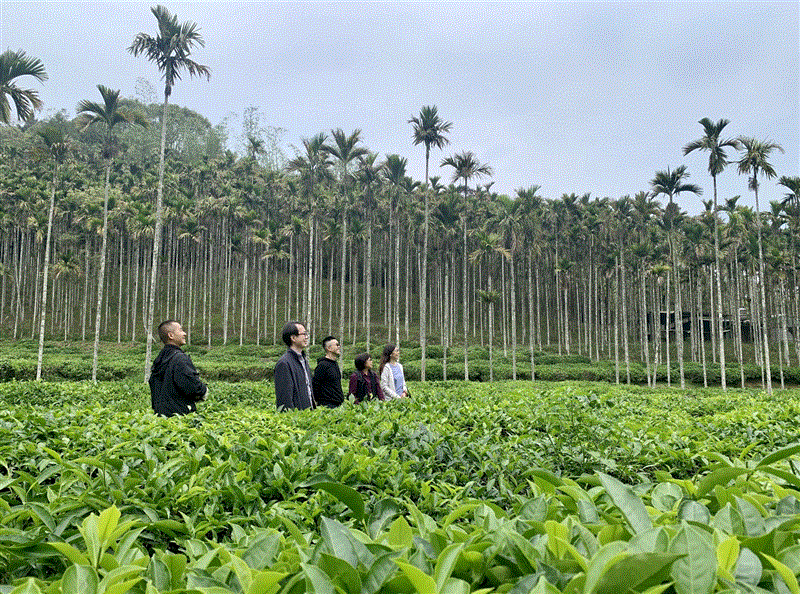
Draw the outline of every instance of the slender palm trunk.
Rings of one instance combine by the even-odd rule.
[[[372,303],[371,299],[372,273],[371,265],[372,261],[372,213],[370,208],[367,217],[367,243],[365,284],[365,299],[366,351],[370,353],[371,339],[371,317]]]
[[[306,324],[307,331],[311,331],[311,329],[316,329],[316,325],[312,320],[312,289],[314,277],[313,274],[314,250],[315,226],[315,214],[313,208],[310,215],[309,228],[309,241],[308,248],[309,254],[308,261],[307,284],[306,310],[304,319]]]
[[[463,343],[464,355],[464,380],[469,381],[468,352],[468,346],[469,302],[467,295],[468,291],[467,272],[467,225],[466,216],[464,216],[462,221],[463,225],[463,261],[462,266],[463,276],[462,303],[464,304],[463,313],[463,321],[464,339]],[[465,193],[465,204],[466,202],[466,191]]]
[[[396,344],[400,345],[400,247],[399,216],[398,209],[396,206],[395,211],[395,235],[394,288],[394,324]]]
[[[169,95],[165,91],[165,97],[162,110],[160,154],[159,161],[159,180],[158,184],[153,242],[153,253],[149,291],[148,316],[145,326],[145,330],[147,338],[146,353],[144,369],[144,382],[148,382],[150,376],[153,338],[153,326],[155,303],[157,288],[156,283],[161,243],[161,237],[163,221],[163,197],[164,163],[167,111]]]
[[[619,338],[620,313],[619,282],[620,282],[619,277],[620,259],[619,255],[615,255],[615,268],[614,275],[615,279],[614,296],[614,311],[615,315],[614,326],[614,341],[615,363],[615,382],[618,386],[620,382]]]
[[[528,307],[529,345],[531,368],[531,380],[535,382],[535,368],[534,345],[534,313],[532,269],[533,267],[532,257],[529,251],[528,256]]]
[[[718,221],[717,210],[717,191],[716,176],[713,176],[714,202],[714,227],[715,261],[716,299],[718,333],[720,376],[721,386],[724,392],[726,389],[726,377],[725,354],[724,332],[722,306],[721,287],[721,272]],[[756,211],[758,217],[758,206],[756,205]],[[760,247],[760,234],[759,236],[759,249]],[[757,191],[756,193],[756,202],[757,204]]]
[[[761,222],[758,197],[758,187],[755,186],[754,191],[755,197],[758,250],[760,302],[761,304],[763,340],[764,362],[764,372],[766,380],[766,387],[768,395],[772,395],[772,384],[770,354],[768,331],[768,316],[766,307],[765,288],[765,271],[763,255],[762,241]]]
[[[443,380],[447,381],[447,353],[449,333],[448,331],[449,323],[449,302],[451,297],[451,293],[449,285],[449,263],[448,256],[445,256],[444,292],[443,296],[444,306],[443,310],[444,314],[442,337],[443,354],[442,365]]]
[[[103,224],[100,256],[98,278],[97,301],[96,306],[95,327],[93,351],[92,382],[96,383],[97,379],[98,357],[100,329],[101,309],[103,300],[107,242],[108,210],[109,181],[110,177],[111,159],[109,159],[106,166],[105,184],[104,191]]]
[[[343,194],[342,213],[342,231],[341,254],[340,279],[340,294],[339,335],[339,339],[344,343],[345,321],[345,286],[346,266],[347,244],[347,218],[346,209],[347,205],[345,196]]]
[[[517,329],[516,306],[516,277],[514,260],[512,255],[510,262],[510,267],[511,301],[510,305],[511,313],[511,338],[512,360],[512,379],[517,380]]]
[[[741,388],[745,388],[745,376],[743,364],[743,351],[741,326],[742,324],[740,307],[738,305],[742,303],[741,296],[741,285],[738,264],[738,258],[735,253],[733,257],[736,292],[736,301],[737,305],[735,309],[737,331],[736,336],[738,357],[739,361]]]
[[[50,249],[54,210],[56,186],[58,166],[54,164],[51,193],[48,216],[48,223],[46,237],[43,273],[40,314],[39,339],[36,379],[41,381],[44,339],[46,316],[47,292],[50,255]]]
[[[426,186],[424,193],[424,220],[422,265],[420,283],[420,312],[419,325],[421,354],[420,371],[420,377],[421,381],[426,381],[427,332],[427,279],[428,257],[429,227],[429,179],[428,175],[430,147],[426,143],[426,156],[425,179]]]
[[[675,331],[676,335],[677,357],[679,364],[680,385],[681,389],[685,389],[684,350],[683,322],[682,299],[679,264],[675,246],[674,239],[671,239],[670,247],[672,251],[676,305],[676,310],[675,314],[676,326]]]

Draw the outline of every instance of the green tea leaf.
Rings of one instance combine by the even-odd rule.
[[[307,485],[311,487],[324,490],[332,495],[351,509],[356,519],[361,520],[364,518],[364,502],[362,497],[355,489],[339,483],[333,482],[318,482]]]
[[[336,594],[335,588],[329,577],[319,567],[302,562],[301,567],[306,578],[307,592],[318,594]]]
[[[737,477],[750,472],[749,469],[737,467],[723,467],[715,470],[702,478],[698,484],[696,496],[700,499],[713,490],[716,485],[726,486],[732,480]]]
[[[590,560],[586,576],[584,591],[587,594],[594,594],[599,586],[602,577],[606,571],[618,561],[626,556],[626,543],[619,541],[614,541],[601,547],[596,555]]]
[[[418,594],[438,594],[436,588],[436,584],[433,578],[424,573],[416,567],[408,563],[397,560],[395,562],[414,587]]]
[[[716,570],[717,564],[716,555],[711,543],[710,534],[684,522],[670,545],[671,552],[684,555],[673,563],[670,575],[674,581],[677,594],[705,594],[710,591],[716,579]]]
[[[735,578],[737,583],[743,583],[756,586],[761,582],[763,571],[762,563],[757,555],[747,548],[742,548],[736,564],[735,573]]]
[[[89,565],[89,561],[86,555],[74,547],[67,543],[57,542],[50,543],[51,546],[67,558],[71,562],[78,565]]]
[[[411,547],[413,543],[413,533],[411,528],[403,516],[399,516],[391,525],[386,539],[388,544],[396,548],[404,548]]]
[[[341,585],[348,594],[361,594],[362,588],[362,582],[359,574],[353,566],[345,560],[323,552],[318,563],[319,568],[326,573],[333,583]]]
[[[252,582],[249,589],[243,594],[274,594],[280,590],[280,581],[288,574],[271,571],[254,571]]]
[[[608,494],[616,506],[622,513],[634,533],[638,533],[652,528],[652,521],[644,505],[639,497],[635,494],[631,488],[623,484],[613,477],[602,473],[598,473],[602,484]]]
[[[779,574],[792,594],[800,594],[800,588],[796,577],[792,571],[785,565],[776,559],[768,555],[764,554],[764,556],[773,566]]]
[[[799,452],[800,452],[800,444],[794,444],[775,451],[761,459],[757,464],[757,467],[766,466],[778,461],[783,460]]]
[[[99,581],[96,571],[91,567],[73,564],[65,572],[62,578],[62,591],[67,592],[86,594],[97,594]]]
[[[38,586],[33,578],[28,578],[26,581],[20,584],[10,591],[10,594],[42,594],[42,590]]]
[[[463,548],[463,543],[453,543],[446,547],[437,558],[434,573],[434,578],[437,592],[442,592],[445,583],[450,577],[457,560]]]
[[[595,590],[596,594],[614,594],[631,590],[637,591],[644,585],[649,586],[648,582],[654,577],[658,577],[657,582],[662,582],[669,574],[669,568],[676,560],[683,556],[679,554],[659,553],[638,553],[633,555],[625,556],[610,564],[604,572]]]
[[[739,541],[734,535],[719,543],[716,550],[716,554],[718,566],[718,573],[720,577],[729,581],[734,581],[733,569],[739,557],[740,550]]]

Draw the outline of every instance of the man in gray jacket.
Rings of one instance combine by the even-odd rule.
[[[182,415],[196,411],[196,402],[207,399],[207,386],[201,381],[189,355],[183,352],[181,348],[186,342],[186,333],[176,320],[168,320],[161,323],[158,328],[159,336],[164,346],[152,365],[149,381],[152,408],[156,414],[167,416]]]
[[[293,321],[285,324],[282,333],[282,339],[288,348],[286,353],[276,363],[274,371],[276,406],[278,410],[300,409],[315,408],[312,390],[312,382],[310,370],[304,349],[308,344],[308,334],[302,324]]]

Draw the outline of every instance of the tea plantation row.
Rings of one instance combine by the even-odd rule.
[[[147,388],[140,384],[11,382],[0,384],[0,592],[207,592],[211,593],[388,592],[452,593],[481,592],[797,592],[800,569],[800,478],[796,472],[800,391],[770,396],[757,392],[624,389],[585,383],[557,384],[436,382],[412,385],[414,399],[277,415],[269,383],[211,383],[209,403],[196,415],[165,420],[149,413]]]
[[[271,380],[275,362],[286,351],[283,345],[204,346],[192,345],[186,347],[204,379],[229,382]],[[535,351],[534,358],[536,379],[543,381],[616,381],[617,371],[614,361],[594,361],[585,356]],[[78,381],[91,378],[93,353],[91,343],[68,343],[50,342],[45,345],[42,374],[47,381]],[[100,381],[128,380],[142,381],[145,345],[105,343],[101,346],[97,376]],[[36,377],[38,343],[34,341],[0,341],[0,381],[28,380]],[[468,365],[470,381],[508,380],[513,378],[512,353],[495,348],[490,374],[488,347],[475,345],[468,348]],[[445,365],[443,347],[429,344],[427,353],[426,378],[431,381],[448,380],[464,378],[463,348],[453,347],[447,349],[448,358]],[[403,341],[401,354],[407,378],[419,381],[421,350],[417,343]],[[776,385],[780,384],[782,374],[784,383],[791,386],[800,386],[800,367],[781,367],[774,365],[771,374]],[[517,351],[517,380],[531,380],[530,350],[519,347]],[[353,357],[367,349],[364,343],[346,346],[341,360],[345,377],[354,371]],[[704,385],[704,375],[701,364],[685,362],[685,377],[689,384]],[[630,365],[631,384],[647,384],[647,371],[641,363],[635,362]],[[726,366],[728,385],[740,385],[740,370],[738,364],[731,359]],[[744,368],[745,382],[761,383],[761,367],[748,363]],[[720,366],[708,363],[705,375],[705,381],[710,385],[720,385]],[[654,370],[659,383],[667,383],[668,369],[664,364]],[[312,367],[322,352],[320,345],[313,345],[308,349]],[[669,374],[674,383],[679,383],[678,364],[673,360]],[[376,364],[380,357],[382,345],[373,345],[372,356]],[[627,381],[625,365],[621,363],[619,371],[621,383]]]

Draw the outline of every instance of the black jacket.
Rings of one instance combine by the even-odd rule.
[[[313,378],[313,392],[316,403],[331,408],[339,407],[344,401],[344,397],[341,384],[341,373],[337,362],[325,357],[321,357],[318,361]]]
[[[166,416],[183,415],[196,410],[196,402],[204,398],[208,388],[199,378],[199,374],[192,362],[190,356],[182,351],[178,346],[167,344],[162,349],[153,364],[149,381],[151,393],[151,403],[155,413]]]
[[[314,408],[313,398],[309,392],[311,384],[311,377],[304,351],[302,355],[298,355],[295,351],[289,349],[277,362],[274,369],[275,392],[276,398],[276,407],[281,410]]]

